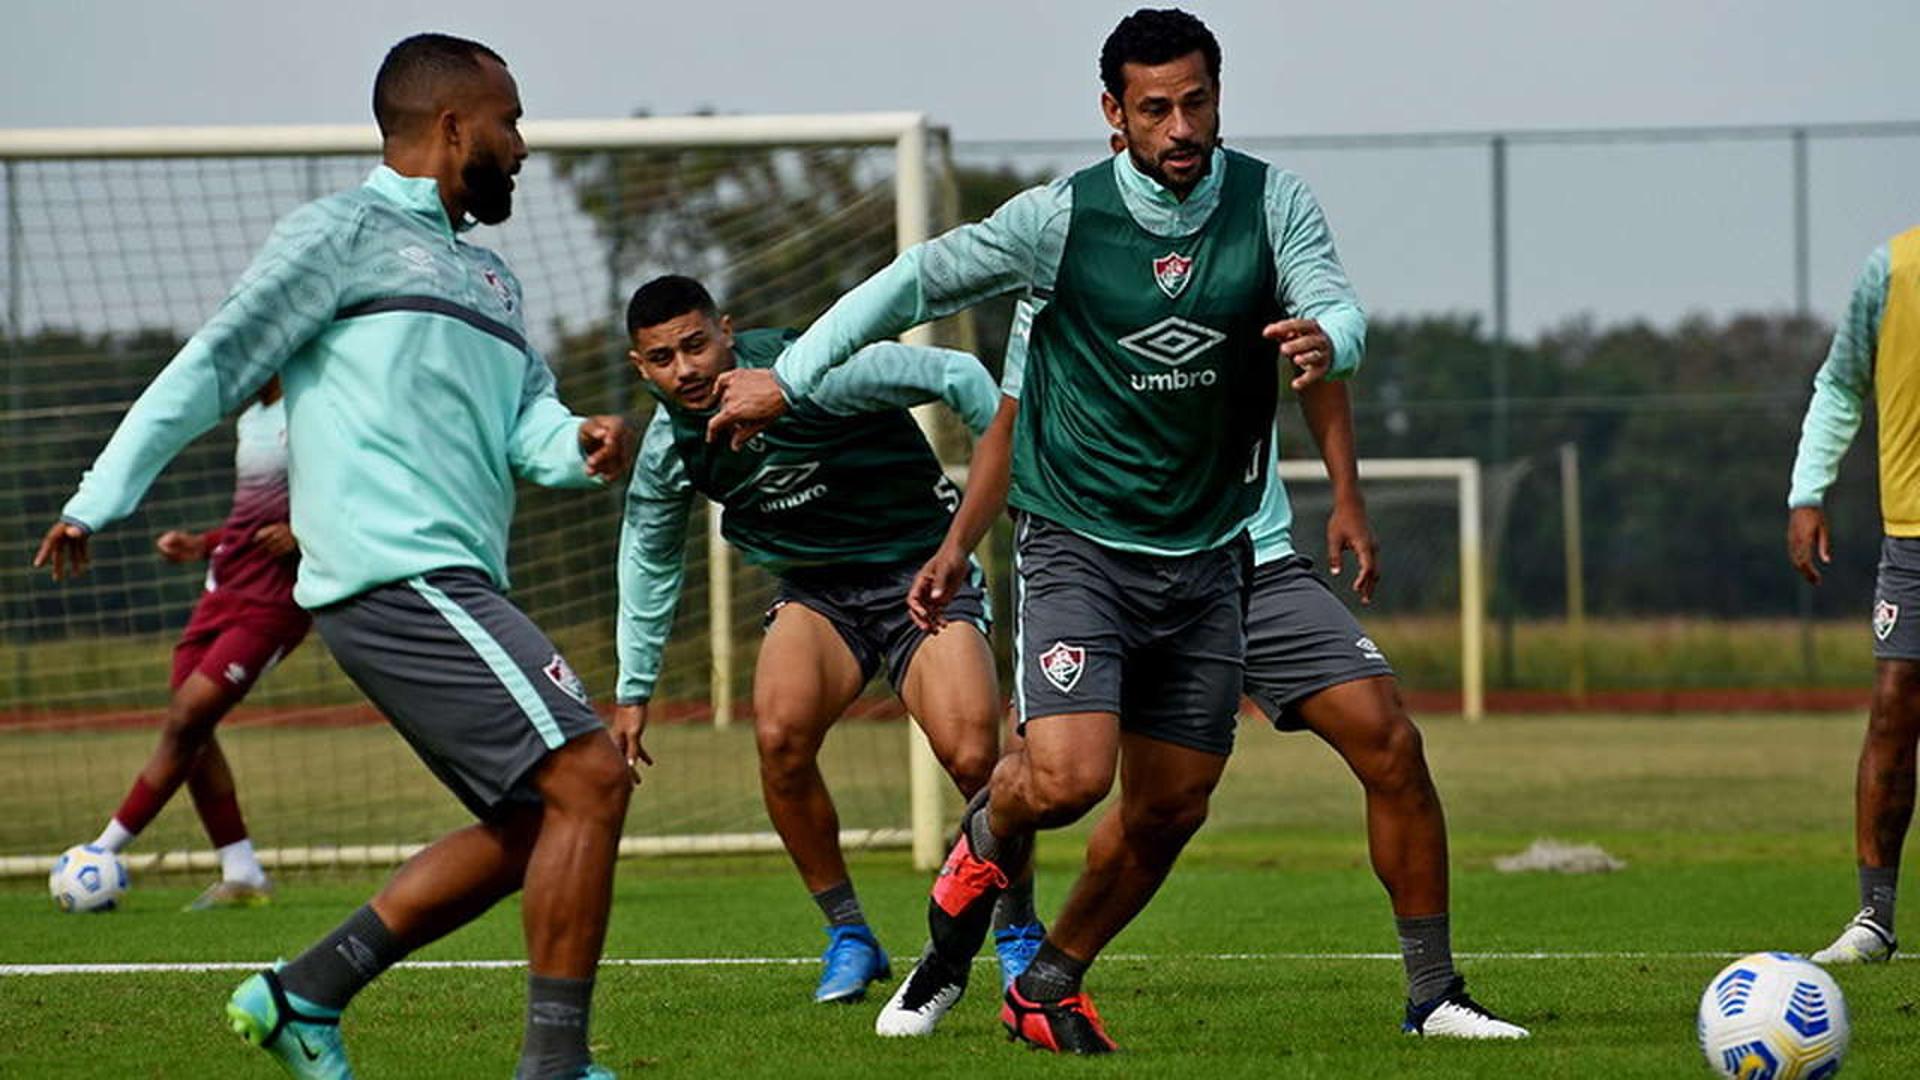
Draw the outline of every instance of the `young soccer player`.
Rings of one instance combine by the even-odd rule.
[[[1860,425],[1869,396],[1878,410],[1879,485],[1884,529],[1871,622],[1875,670],[1870,712],[1858,764],[1856,784],[1856,844],[1859,911],[1831,944],[1811,957],[1820,964],[1881,963],[1896,953],[1895,912],[1900,859],[1915,807],[1916,747],[1920,742],[1920,592],[1920,384],[1920,278],[1920,228],[1900,234],[1871,253],[1854,286],[1849,305],[1816,376],[1791,477],[1787,545],[1791,564],[1813,585],[1821,581],[1818,563],[1831,562],[1829,525],[1821,504]]]
[[[699,281],[666,275],[635,291],[626,314],[633,363],[661,403],[647,430],[629,489],[620,558],[619,708],[613,729],[638,746],[681,586],[689,504],[695,491],[721,504],[723,535],[752,563],[777,574],[779,584],[756,667],[754,706],[763,795],[771,820],[829,925],[815,1001],[858,1001],[872,981],[890,977],[889,960],[867,923],[839,845],[839,819],[815,759],[828,730],[881,667],[963,796],[984,785],[996,757],[999,694],[988,640],[988,600],[976,565],[958,585],[949,608],[954,620],[933,633],[914,627],[903,604],[911,576],[944,536],[959,495],[906,408],[943,401],[978,435],[992,417],[997,395],[985,369],[968,353],[895,344],[873,345],[825,377],[809,400],[737,451],[705,439],[720,376],[737,368],[764,369],[794,340],[790,330],[736,330]],[[1003,964],[1022,967],[1041,938],[1028,881],[1001,898],[995,925]]]
[[[992,217],[912,249],[839,302],[768,371],[732,372],[712,428],[740,442],[811,395],[826,371],[860,345],[996,294],[1019,291],[1033,304],[1034,320],[1019,409],[1000,412],[1012,429],[1009,502],[1017,511],[1016,699],[1026,744],[1000,761],[987,792],[970,805],[929,903],[931,945],[875,1025],[881,1034],[925,1034],[962,994],[995,897],[1026,865],[1034,832],[1078,820],[1120,782],[1120,799],[1092,831],[1085,868],[1032,962],[1005,992],[1001,1017],[1013,1037],[1056,1051],[1103,1053],[1115,1048],[1080,983],[1092,960],[1150,899],[1201,822],[1232,744],[1245,653],[1244,602],[1252,554],[1245,535],[1264,490],[1280,355],[1302,369],[1297,385],[1358,365],[1362,320],[1317,204],[1299,178],[1219,146],[1220,46],[1201,22],[1185,12],[1143,10],[1122,20],[1101,50],[1102,108],[1128,150],[1007,202]]]
[[[236,490],[229,516],[220,527],[201,534],[170,530],[156,540],[160,554],[173,563],[206,562],[206,586],[174,651],[170,703],[158,745],[95,844],[115,852],[125,850],[185,783],[221,863],[221,877],[189,906],[194,909],[264,904],[271,899],[271,885],[256,857],[244,823],[230,766],[215,735],[215,726],[273,666],[303,641],[312,620],[291,598],[299,553],[288,522],[285,411],[278,378],[270,380],[236,421]]]
[[[316,201],[289,214],[223,305],[141,395],[44,539],[35,564],[51,564],[55,577],[84,565],[89,534],[128,513],[169,458],[278,372],[285,382],[292,526],[303,551],[295,591],[337,661],[479,822],[442,838],[411,858],[370,902],[295,960],[242,981],[225,1009],[234,1029],[298,1077],[332,1080],[352,1076],[339,1031],[340,1014],[359,991],[398,960],[520,891],[530,971],[520,1078],[606,1077],[587,1052],[588,1015],[632,774],[568,665],[536,626],[507,599],[506,548],[516,477],[553,487],[595,487],[623,471],[632,439],[621,418],[574,416],[556,399],[553,373],[527,342],[520,286],[503,259],[461,237],[472,221],[495,225],[510,216],[515,175],[525,155],[518,90],[500,55],[472,40],[422,33],[393,46],[374,79],[374,112],[383,137],[383,160],[361,187]]]

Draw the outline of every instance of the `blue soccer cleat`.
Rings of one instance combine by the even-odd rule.
[[[1003,991],[1010,987],[1015,979],[1028,968],[1045,937],[1045,927],[1036,921],[1029,923],[1011,925],[994,932],[994,945],[999,964]]]
[[[616,1074],[609,1069],[596,1063],[589,1062],[577,1072],[569,1075],[565,1080],[617,1080]],[[521,1080],[521,1074],[516,1071],[516,1080]]]
[[[862,1001],[870,982],[891,978],[890,964],[886,954],[868,927],[863,924],[827,927],[828,944],[822,956],[823,971],[814,996],[817,1003]]]
[[[254,974],[238,985],[225,1008],[233,1030],[248,1042],[272,1054],[289,1074],[301,1080],[352,1080],[353,1073],[346,1056],[339,1028],[340,1011],[319,1006],[286,992],[273,968]]]

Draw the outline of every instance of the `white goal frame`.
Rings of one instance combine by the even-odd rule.
[[[1459,542],[1461,673],[1462,714],[1469,721],[1480,721],[1485,716],[1485,686],[1484,653],[1486,607],[1483,568],[1481,509],[1482,485],[1480,463],[1473,458],[1361,458],[1358,463],[1360,480],[1451,480],[1456,492]],[[1324,482],[1328,479],[1321,461],[1284,460],[1279,463],[1279,476],[1285,482]]]
[[[536,151],[837,146],[893,146],[895,157],[896,250],[902,251],[930,237],[932,201],[928,148],[932,129],[925,114],[915,112],[634,118],[607,120],[534,120],[520,125],[525,141]],[[14,198],[13,162],[55,160],[379,154],[382,142],[372,125],[330,125],[34,129],[0,129],[0,167],[6,171],[8,203]],[[945,825],[941,799],[942,771],[918,724],[908,723],[909,829],[847,830],[841,840],[849,847],[911,847],[915,865],[928,870],[939,864]],[[259,858],[269,869],[322,865],[380,865],[405,860],[414,848],[397,844],[262,850]],[[782,850],[774,832],[759,832],[701,837],[625,837],[621,854],[733,853]],[[730,620],[720,611],[710,611],[714,723],[723,726],[732,721],[734,654]],[[128,854],[127,861],[135,869],[184,866],[201,867],[209,853],[178,851]],[[0,876],[45,873],[55,857],[0,857]],[[710,567],[728,567],[730,555],[716,527],[708,535]],[[932,327],[922,325],[902,336],[910,344],[932,344]],[[730,580],[709,591],[710,608],[730,601]],[[6,221],[15,220],[12,205],[6,206]]]

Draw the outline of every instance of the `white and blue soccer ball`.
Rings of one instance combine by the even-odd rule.
[[[1699,1004],[1698,1027],[1700,1045],[1715,1074],[1742,1080],[1823,1080],[1838,1073],[1848,1045],[1851,1024],[1840,988],[1824,970],[1798,955],[1774,952],[1748,955],[1723,968],[1706,987]]]
[[[126,866],[116,854],[101,847],[89,844],[72,847],[58,857],[49,875],[49,889],[53,900],[62,912],[75,913],[103,912],[113,910],[128,887],[129,881]]]

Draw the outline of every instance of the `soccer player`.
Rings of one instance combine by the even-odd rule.
[[[1090,962],[1148,901],[1197,827],[1231,748],[1245,655],[1244,600],[1252,554],[1245,533],[1264,492],[1280,355],[1300,368],[1298,386],[1358,364],[1363,321],[1313,196],[1299,178],[1218,145],[1220,46],[1202,23],[1184,11],[1141,10],[1121,21],[1101,49],[1102,109],[1128,151],[1010,200],[990,218],[914,248],[838,302],[770,370],[729,373],[713,429],[739,442],[814,393],[826,370],[863,344],[993,295],[1021,291],[1034,311],[1019,407],[995,417],[1012,428],[1009,502],[1017,511],[1016,700],[1026,744],[999,762],[987,791],[970,804],[929,903],[931,945],[875,1024],[881,1035],[925,1034],[962,994],[995,897],[1027,864],[1033,832],[1078,820],[1120,782],[1120,799],[1092,831],[1085,867],[1030,965],[1003,994],[1002,1020],[1015,1038],[1056,1051],[1103,1053],[1114,1048],[1080,983]]]
[[[1469,1038],[1525,1038],[1529,1032],[1491,1013],[1469,997],[1451,961],[1445,818],[1424,757],[1420,733],[1407,714],[1386,658],[1291,542],[1291,508],[1272,449],[1260,511],[1250,528],[1255,564],[1248,604],[1245,693],[1280,731],[1312,730],[1342,756],[1366,791],[1369,841],[1374,869],[1390,895],[1407,975],[1408,997],[1403,1030],[1424,1035]],[[972,550],[1000,510],[994,494],[1005,495],[1013,416],[1018,412],[1032,311],[1023,303],[1008,348],[1002,412],[1010,422],[997,423],[975,447],[969,495],[944,545],[916,578],[908,598],[917,623],[940,626],[965,553]],[[1353,588],[1365,604],[1377,583],[1376,549],[1358,482],[1350,403],[1343,381],[1324,378],[1301,389],[1300,406],[1328,469],[1335,500],[1326,538],[1332,572],[1340,575],[1346,549],[1358,557]]]
[[[824,378],[807,401],[738,451],[705,441],[718,378],[728,370],[768,368],[796,336],[791,330],[735,330],[699,281],[665,275],[634,292],[627,313],[632,362],[662,403],[647,429],[630,487],[621,544],[618,711],[613,729],[638,746],[681,586],[689,504],[696,490],[724,507],[723,534],[749,561],[777,575],[779,584],[755,672],[755,725],[763,795],[770,818],[829,925],[815,1001],[858,1001],[872,981],[890,977],[889,959],[868,926],[839,845],[839,818],[815,760],[827,731],[881,667],[964,797],[982,788],[995,762],[1000,700],[989,643],[988,600],[976,565],[955,590],[952,622],[932,633],[915,628],[903,604],[911,577],[944,536],[959,495],[906,408],[942,400],[978,434],[993,416],[997,398],[992,379],[973,355],[891,343],[872,345]],[[1029,881],[1001,898],[995,923],[1004,963],[1023,967],[1040,938]]]
[[[1880,963],[1896,952],[1895,907],[1900,858],[1915,805],[1916,742],[1920,740],[1920,604],[1920,378],[1920,291],[1913,276],[1920,267],[1920,228],[1900,234],[1873,251],[1858,278],[1827,355],[1816,374],[1791,477],[1787,542],[1790,562],[1809,583],[1820,583],[1819,563],[1831,563],[1830,528],[1821,504],[1859,427],[1868,397],[1873,397],[1878,419],[1880,494],[1884,528],[1872,620],[1875,677],[1869,717],[1856,777],[1856,842],[1860,910],[1831,944],[1811,957],[1820,964]]]
[[[127,848],[185,782],[221,864],[221,877],[189,906],[194,909],[262,904],[270,901],[272,889],[246,831],[230,766],[214,733],[215,727],[265,673],[303,641],[312,618],[291,599],[299,553],[288,522],[285,410],[278,378],[271,379],[236,420],[236,489],[230,514],[220,527],[200,534],[169,530],[156,539],[157,549],[170,563],[207,562],[206,586],[174,651],[170,703],[159,743],[95,845],[117,853]]]
[[[500,257],[460,236],[473,221],[495,225],[510,216],[515,174],[525,156],[518,89],[499,54],[473,41],[425,33],[400,41],[381,63],[372,94],[384,157],[361,187],[312,202],[287,216],[219,310],[142,393],[45,538],[35,559],[59,576],[85,566],[89,534],[129,513],[160,469],[189,441],[279,372],[286,389],[291,520],[303,552],[294,593],[338,662],[479,822],[443,837],[407,861],[371,901],[294,961],[241,982],[226,1007],[234,1029],[301,1078],[352,1076],[337,1025],[349,1000],[390,965],[524,888],[522,907],[530,970],[526,1030],[518,1077],[608,1077],[589,1057],[586,1038],[593,979],[605,932],[618,837],[633,779],[627,761],[589,706],[581,683],[545,636],[507,598],[506,547],[516,476],[547,486],[592,488],[623,470],[633,440],[621,418],[574,416],[556,399],[553,373],[527,342],[520,284]]]

